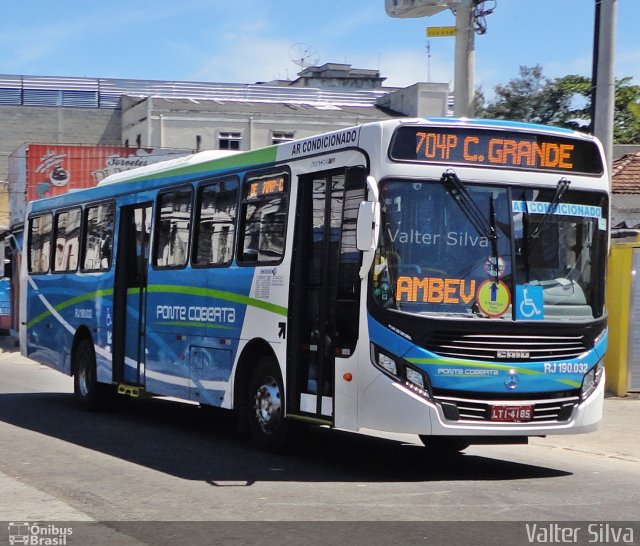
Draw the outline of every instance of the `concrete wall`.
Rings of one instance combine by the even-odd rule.
[[[274,131],[284,131],[293,132],[296,138],[303,138],[357,124],[355,119],[341,124],[318,121],[310,122],[304,122],[300,120],[284,120],[262,119],[246,115],[237,115],[229,114],[223,118],[197,119],[189,119],[183,116],[179,117],[159,113],[151,117],[150,132],[147,126],[141,126],[136,129],[138,133],[151,136],[148,142],[142,141],[144,146],[175,148],[187,148],[195,150],[197,146],[197,136],[200,136],[200,150],[219,150],[219,137],[221,132],[240,133],[241,137],[240,150],[248,150],[271,145]]]
[[[121,114],[120,110],[100,109],[44,107],[10,106],[0,106],[0,157],[7,158],[16,148],[25,143],[117,145],[120,145],[121,135]],[[6,158],[0,162],[0,180],[6,180],[8,167]]]
[[[0,232],[8,227],[10,222],[9,215],[9,192],[8,183],[4,181],[0,181]],[[4,259],[4,255],[0,253],[0,258]],[[0,273],[2,269],[0,266]]]
[[[247,150],[271,145],[274,131],[293,132],[295,138],[302,138],[355,125],[363,122],[387,119],[391,116],[378,108],[322,108],[311,106],[235,102],[199,101],[170,100],[159,98],[150,98],[139,100],[123,97],[122,143],[135,147],[139,138],[141,146],[169,148],[196,149],[199,135],[200,139],[200,150],[218,150],[220,132],[233,132],[241,134],[240,150]]]
[[[378,105],[385,107],[409,117],[442,117],[446,115],[449,90],[447,84],[437,83],[418,83],[408,87],[392,92],[386,95],[378,100]]]

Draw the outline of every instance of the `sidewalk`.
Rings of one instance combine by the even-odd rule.
[[[602,456],[640,462],[640,393],[632,393],[625,397],[606,397],[604,403],[604,414],[603,419],[597,431],[586,434],[560,435],[551,435],[544,438],[532,438],[529,443],[560,449],[597,454]],[[0,359],[11,358],[21,358],[16,337],[6,336],[0,336]]]
[[[640,396],[637,392],[624,397],[606,397],[604,403],[604,415],[597,431],[591,433],[555,436],[548,436],[542,439],[531,439],[530,444],[544,445],[566,450],[592,453],[607,457],[640,462]]]

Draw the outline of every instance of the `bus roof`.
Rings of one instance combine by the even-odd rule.
[[[241,153],[237,151],[227,150],[210,150],[196,153],[169,160],[158,162],[113,174],[105,178],[97,184],[100,186],[106,185],[154,174],[160,174],[171,170],[177,167],[185,167],[196,164],[212,161],[232,155]]]
[[[476,118],[425,118],[429,122],[440,125],[447,125],[482,127],[498,129],[554,133],[579,137],[592,137],[590,135],[566,128],[547,125],[507,120],[499,120]]]
[[[392,131],[397,127],[411,125],[430,125],[434,127],[487,129],[535,133],[543,133],[585,140],[596,141],[595,137],[568,129],[536,124],[502,120],[496,120],[461,118],[435,118],[400,118],[373,122],[294,140],[277,145],[246,151],[216,150],[205,151],[125,171],[108,176],[95,187],[37,200],[47,203],[64,201],[68,203],[81,201],[80,196],[72,197],[73,194],[92,195],[93,198],[102,196],[113,195],[116,186],[126,183],[142,183],[162,179],[162,183],[179,182],[211,172],[233,171],[277,162],[297,159],[324,151],[336,151],[342,148],[358,146],[360,131],[373,127],[386,128]],[[317,147],[309,145],[305,150],[305,144],[313,144],[326,141],[331,144],[327,147]],[[48,206],[43,203],[39,208]]]
[[[277,146],[268,147],[244,152],[225,150],[209,150],[125,171],[111,175],[100,182],[99,186],[128,181],[152,178],[178,169],[185,174],[192,170],[199,170],[204,165],[212,164],[211,168],[220,169],[247,166],[275,161],[276,157],[275,150]],[[513,130],[525,132],[541,132],[571,136],[578,138],[592,139],[594,137],[569,129],[538,124],[513,121],[464,118],[403,118],[367,123],[362,126],[382,125],[400,125],[410,123],[425,123],[442,126],[452,126],[486,128]],[[322,135],[315,135],[298,140],[314,139]],[[218,161],[231,158],[229,156],[237,156],[231,161]]]

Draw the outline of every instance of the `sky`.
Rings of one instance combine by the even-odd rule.
[[[109,0],[98,2],[71,0],[6,0],[0,22],[0,74],[243,83],[295,78],[300,67],[291,60],[302,51],[319,64],[330,62],[351,64],[355,68],[378,69],[388,86],[404,86],[427,81],[448,83],[453,87],[455,38],[446,37],[428,38],[425,34],[425,27],[455,25],[455,18],[449,9],[429,18],[399,19],[387,16],[383,0],[322,0],[314,2],[302,0],[179,0]],[[591,76],[594,26],[594,0],[499,0],[485,3],[495,11],[486,18],[488,32],[475,38],[475,82],[489,97],[494,87],[518,76],[519,67],[541,65],[547,79],[572,74]],[[640,0],[617,0],[616,78],[630,77],[640,86]]]

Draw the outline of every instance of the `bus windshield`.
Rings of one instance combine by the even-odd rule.
[[[457,190],[445,184],[444,180],[411,180],[389,179],[381,184],[382,231],[373,269],[373,300],[382,307],[410,313],[443,316],[472,317],[506,320],[591,320],[603,316],[604,304],[603,283],[595,282],[603,273],[606,254],[607,201],[604,193],[572,191],[568,181],[561,179],[558,188],[539,188],[460,183],[466,198],[461,200]]]

